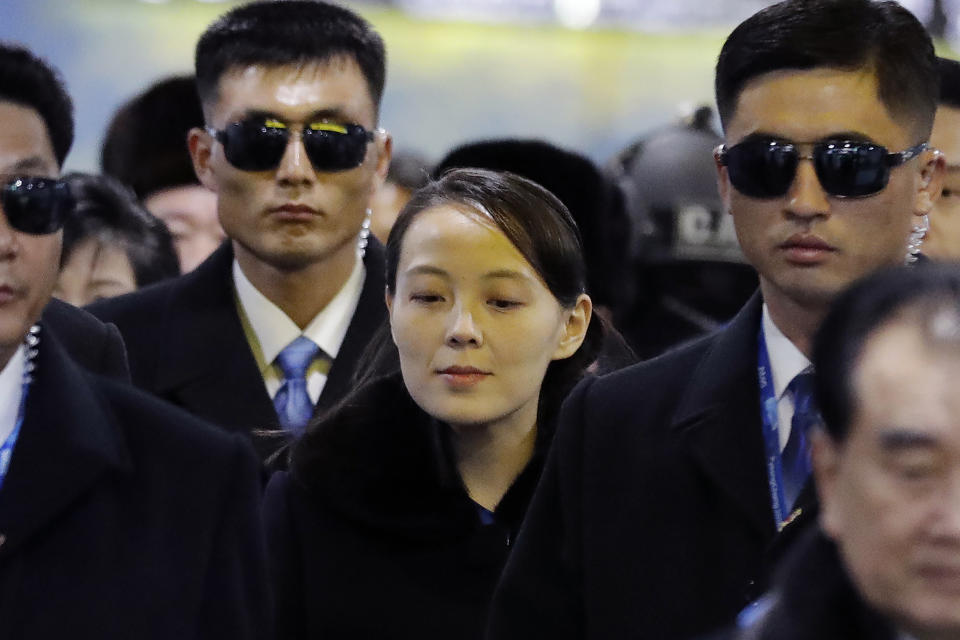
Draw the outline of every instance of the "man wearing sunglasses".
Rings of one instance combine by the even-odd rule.
[[[944,163],[928,144],[938,91],[933,44],[920,23],[897,3],[866,0],[789,0],[760,11],[737,27],[725,42],[716,67],[716,95],[726,141],[715,153],[719,191],[746,257],[759,273],[760,291],[723,330],[662,357],[580,385],[568,398],[542,479],[494,599],[489,638],[690,638],[729,621],[762,590],[773,542],[782,548],[817,511],[810,487],[806,434],[818,421],[811,395],[810,340],[834,298],[855,280],[883,266],[914,260],[926,214],[940,190]]]
[[[68,354],[57,325],[39,318],[52,293],[59,268],[63,220],[73,211],[70,190],[57,178],[73,137],[72,103],[55,72],[26,49],[0,43],[0,636],[12,638],[266,638],[267,615],[262,536],[259,524],[259,463],[244,437],[228,434],[125,384],[83,372]],[[55,312],[61,324],[70,318],[62,307]]]
[[[133,382],[170,401],[231,430],[257,431],[257,445],[265,459],[288,437],[301,431],[313,413],[347,392],[361,351],[385,318],[382,246],[368,236],[370,198],[386,175],[391,149],[390,137],[376,125],[385,76],[383,41],[366,21],[344,8],[312,0],[256,2],[234,8],[212,24],[199,40],[196,53],[196,76],[207,125],[189,133],[189,147],[199,180],[218,196],[218,215],[229,240],[193,273],[170,283],[91,307],[95,314],[118,325],[127,343]]]

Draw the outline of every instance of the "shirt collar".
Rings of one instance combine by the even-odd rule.
[[[235,289],[241,306],[258,341],[264,361],[263,367],[270,366],[281,350],[300,335],[306,336],[319,346],[329,357],[335,358],[341,346],[362,292],[365,275],[364,261],[357,259],[350,275],[340,290],[321,312],[317,314],[303,331],[278,307],[258,290],[253,285],[245,275],[235,259],[232,270]]]
[[[26,361],[26,349],[22,344],[14,354],[0,373],[0,445],[4,442],[13,430],[16,422],[21,400],[21,395],[23,391],[23,380]]]
[[[782,332],[775,324],[770,315],[768,307],[764,302],[762,309],[762,323],[766,345],[770,363],[774,389],[777,399],[781,398],[792,380],[800,373],[813,366],[810,361]]]

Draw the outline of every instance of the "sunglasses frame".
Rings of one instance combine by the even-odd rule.
[[[75,207],[75,202],[68,184],[61,179],[38,176],[13,176],[0,180],[0,201],[7,223],[17,231],[31,235],[48,235],[59,231]],[[41,190],[48,200],[47,217],[41,224],[36,224],[37,202],[28,202],[31,198],[39,195]],[[24,223],[34,218],[34,224]]]
[[[772,199],[782,197],[787,193],[796,177],[796,171],[801,160],[808,160],[813,162],[821,188],[831,197],[842,199],[854,199],[871,197],[883,191],[889,182],[890,169],[897,167],[918,156],[924,151],[930,148],[928,142],[922,142],[899,152],[889,152],[884,146],[864,141],[838,139],[807,143],[779,142],[775,140],[768,141],[769,146],[775,146],[796,154],[796,163],[793,174],[782,193],[765,196],[752,195],[736,186],[731,178],[731,185],[745,195],[759,199]],[[837,149],[847,149],[855,146],[866,146],[882,151],[882,168],[886,169],[882,185],[877,189],[868,193],[851,195],[831,193],[825,186],[817,166],[816,156]],[[714,159],[722,166],[729,166],[729,153],[741,145],[762,142],[757,140],[749,140],[729,147],[724,144],[718,145],[714,151]],[[798,147],[806,144],[814,145],[811,154],[800,154]]]
[[[342,133],[326,129],[311,129],[311,122],[302,126],[299,135],[312,167],[316,172],[333,173],[354,169],[362,165],[366,156],[366,145],[374,141],[378,133],[385,132],[380,128],[370,130],[358,124],[350,123],[330,123],[331,126],[344,128],[346,131]],[[308,138],[314,135],[321,136],[345,136],[356,135],[362,132],[364,140],[364,152],[357,161],[341,167],[327,168],[317,168],[317,164],[311,155]],[[282,151],[275,162],[261,168],[247,168],[237,165],[230,159],[228,149],[228,131],[231,127],[244,126],[259,119],[248,119],[231,122],[222,129],[217,129],[208,125],[204,127],[206,132],[224,147],[224,154],[228,162],[238,170],[255,172],[275,170],[279,167],[293,134],[290,128],[285,123],[283,128],[275,127],[275,131],[282,132],[286,140]]]

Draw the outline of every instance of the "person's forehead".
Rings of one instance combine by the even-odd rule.
[[[897,149],[914,144],[909,127],[897,120],[880,97],[876,73],[872,68],[846,69],[819,67],[814,69],[773,71],[757,76],[746,83],[740,93],[726,132],[728,142],[735,142],[751,134],[762,133],[774,134],[785,139],[802,142],[820,140],[840,134],[855,134]]]
[[[917,320],[901,320],[889,323],[874,331],[865,342],[853,372],[853,390],[856,397],[855,411],[861,418],[858,423],[874,430],[889,428],[910,428],[935,437],[941,441],[952,441],[960,445],[960,394],[954,393],[955,381],[960,375],[960,339],[940,344],[932,342]]]
[[[355,119],[363,119],[362,124],[373,125],[376,111],[367,81],[357,61],[352,56],[342,55],[319,61],[310,61],[298,64],[267,65],[263,64],[240,65],[228,68],[220,78],[216,100],[212,107],[214,111],[229,117],[239,117],[251,111],[269,113],[295,120],[308,118],[318,112],[340,112]]]
[[[937,110],[934,122],[933,131],[931,135],[931,145],[943,152],[948,168],[960,169],[960,108],[941,104]]]
[[[8,101],[0,101],[0,174],[57,175],[59,169],[45,122],[37,111],[21,104]]]

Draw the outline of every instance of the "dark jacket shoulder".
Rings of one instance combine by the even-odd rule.
[[[61,343],[72,359],[85,369],[94,373],[125,381],[131,380],[124,343],[116,326],[102,322],[89,313],[53,297],[44,309],[40,322],[46,329],[56,334]]]
[[[734,640],[895,640],[897,634],[889,621],[868,605],[857,591],[844,567],[836,545],[816,527],[811,527],[797,543],[777,574],[774,587],[771,592],[740,615],[738,628],[716,637]]]

